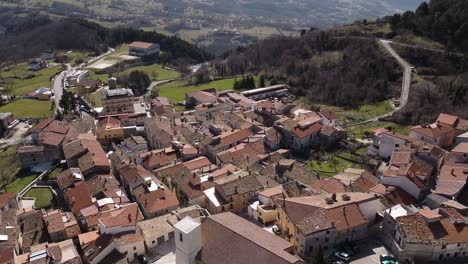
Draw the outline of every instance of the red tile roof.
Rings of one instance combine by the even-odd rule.
[[[202,223],[203,243],[203,247],[201,253],[201,262],[208,264],[222,263],[226,264],[243,263],[249,264],[252,263],[267,263],[271,264],[288,263],[293,263],[295,264],[304,263],[298,256],[290,253],[293,245],[287,241],[270,233],[232,213],[229,212],[210,216]]]
[[[304,129],[299,128],[301,127],[296,126],[291,132],[296,136],[300,138],[302,138],[313,135],[314,134],[319,132],[323,126],[324,125],[318,124],[320,123],[316,123],[312,125],[311,125]]]
[[[111,227],[116,227],[120,226],[123,227],[132,226],[136,226],[137,222],[144,219],[143,216],[139,210],[138,205],[135,203],[123,206],[120,208],[114,209],[100,213],[99,222],[104,226],[108,228]]]
[[[129,44],[129,48],[136,48],[143,49],[147,49],[153,46],[154,44],[155,46],[155,43],[151,43],[145,42],[136,41]]]
[[[40,138],[43,144],[46,145],[56,147],[58,148],[64,141],[66,136],[62,134],[51,132],[42,132]]]
[[[179,206],[179,202],[176,195],[170,191],[165,188],[150,192],[146,190],[145,186],[142,183],[140,186],[136,187],[133,191],[136,199],[140,205],[145,209],[146,213],[150,214],[156,212],[164,211],[165,210]]]
[[[191,171],[199,169],[212,165],[212,163],[205,157],[199,157],[192,160],[183,163],[183,167],[184,166]]]
[[[144,166],[149,169],[156,169],[170,164],[176,161],[177,159],[177,154],[175,150],[171,151],[160,150],[158,151],[153,151],[145,153],[142,153],[141,156],[144,156],[143,163]]]
[[[312,186],[313,188],[318,190],[322,190],[329,193],[342,193],[346,192],[346,189],[343,183],[336,179],[332,178],[330,179],[321,179],[315,182]]]
[[[334,112],[327,110],[325,110],[318,113],[323,116],[329,120],[338,120],[339,118]]]
[[[455,127],[456,126],[459,119],[457,116],[455,116],[447,114],[441,113],[436,121],[446,125]]]
[[[33,132],[39,132],[43,130],[48,124],[54,120],[53,118],[47,118],[42,120],[32,128],[31,129],[30,131]]]
[[[431,138],[437,138],[441,136],[455,131],[455,130],[452,126],[444,125],[438,125],[434,126],[426,126],[428,127],[417,126],[412,128],[411,131],[412,132]]]
[[[9,201],[16,198],[16,192],[6,192],[8,193],[0,194],[0,208],[3,208],[7,206]]]
[[[69,189],[66,193],[67,199],[73,212],[78,216],[82,215],[81,214],[80,210],[92,205],[92,202],[90,193],[86,182],[82,182],[82,183],[77,185],[74,187]]]
[[[466,142],[461,142],[463,143],[459,143],[456,147],[451,150],[452,152],[467,153],[468,153],[468,143]]]
[[[229,132],[225,132],[221,134],[221,135],[214,138],[213,139],[213,140],[220,139],[222,144],[227,145],[231,145],[237,142],[243,141],[253,134],[252,133],[251,131],[247,129],[240,129],[242,130],[237,130]]]

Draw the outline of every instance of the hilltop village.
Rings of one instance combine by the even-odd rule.
[[[20,166],[42,172],[21,190],[0,193],[0,263],[38,264],[61,263],[174,263],[181,264],[204,263],[319,263],[317,259],[328,259],[340,263],[374,258],[380,263],[428,263],[432,261],[455,263],[468,255],[468,120],[442,113],[433,123],[412,127],[407,135],[385,127],[375,129],[366,140],[353,140],[336,112],[300,104],[285,83],[243,91],[208,89],[186,92],[184,108],[163,96],[137,96],[129,87],[119,87],[113,77],[100,84],[90,79],[85,71],[74,71],[60,85],[76,87],[78,97],[101,90],[102,107],[93,110],[84,98],[76,106],[79,117],[72,120],[48,118],[32,119],[26,135],[30,140],[17,148]],[[159,44],[136,42],[130,45],[129,56],[149,56],[160,52]],[[0,126],[5,134],[23,120],[15,119],[12,113],[0,113]],[[50,98],[53,91],[43,89],[30,96]],[[31,67],[46,67],[44,59],[31,60]],[[41,204],[44,194],[50,194],[49,203]],[[326,159],[319,158],[330,153],[337,153]]]

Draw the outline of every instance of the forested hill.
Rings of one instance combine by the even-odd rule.
[[[425,36],[444,44],[449,49],[456,49],[464,52],[468,52],[468,0],[431,0],[429,4],[424,2],[419,6],[415,12],[409,11],[402,14],[396,14],[390,18],[390,22],[392,29],[398,33],[405,30],[409,30],[418,35]]]
[[[395,60],[384,56],[375,40],[361,38],[339,38],[330,33],[315,31],[309,32],[300,37],[293,37],[279,36],[270,38],[245,49],[240,49],[229,56],[224,61],[226,65],[225,70],[228,74],[241,74],[245,72],[252,72],[265,74],[268,79],[287,83],[293,88],[296,95],[304,95],[313,102],[350,107],[356,107],[363,104],[382,101],[398,94],[400,88],[401,70]]]
[[[49,17],[40,15],[33,15],[25,17],[20,17],[13,14],[5,13],[0,16],[0,23],[3,33],[0,43],[0,62],[8,63],[14,61],[21,61],[38,55],[42,52],[48,50],[82,50],[93,51],[97,54],[106,51],[109,46],[113,47],[123,43],[127,43],[138,40],[143,41],[160,43],[163,54],[162,60],[171,61],[173,62],[179,60],[189,63],[203,62],[211,59],[213,57],[204,51],[177,37],[164,35],[154,32],[146,32],[141,30],[126,28],[108,29],[94,23],[79,19],[68,18],[62,19],[50,19]]]

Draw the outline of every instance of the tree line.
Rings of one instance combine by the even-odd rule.
[[[117,46],[124,43],[129,43],[135,41],[142,41],[159,43],[163,52],[161,58],[163,62],[171,61],[173,63],[181,62],[186,63],[197,63],[206,61],[212,59],[212,55],[197,47],[175,36],[168,36],[154,32],[149,32],[137,29],[125,28],[108,29],[97,24],[86,20],[72,18],[52,19],[44,15],[38,13],[23,17],[5,14],[0,16],[0,22],[4,21],[8,21],[5,33],[0,44],[0,62],[9,63],[26,60],[34,56],[38,56],[43,52],[49,50],[80,50],[93,52],[98,54],[106,51],[109,46]]]
[[[389,18],[392,30],[397,32],[407,30],[411,30],[414,34],[428,37],[444,44],[448,50],[456,50],[464,52],[468,52],[468,1],[464,0],[431,0],[430,3],[423,2],[415,11],[408,11],[402,14],[395,14]]]
[[[286,83],[292,87],[292,92],[299,96],[305,96],[313,102],[348,107],[357,107],[363,104],[381,101],[398,95],[402,73],[400,67],[393,59],[385,57],[379,50],[378,44],[374,40],[337,38],[330,32],[313,31],[304,33],[301,37],[283,36],[274,36],[245,48],[240,48],[228,55],[217,63],[225,66],[215,66],[214,69],[221,69],[224,74],[236,75],[247,73],[262,73],[272,83]]]

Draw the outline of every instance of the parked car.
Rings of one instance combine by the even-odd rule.
[[[147,256],[141,255],[139,256],[138,257],[139,262],[143,264],[147,264],[148,262],[148,261],[146,257]]]
[[[381,256],[380,254],[380,260],[381,262],[385,260],[391,260],[396,261],[396,258],[394,256],[386,254],[382,254]]]
[[[277,225],[274,225],[272,229],[273,233],[277,235],[280,235],[281,233],[281,231]]]
[[[339,259],[347,262],[351,259],[350,258],[349,254],[348,254],[344,252],[335,252],[334,256]]]
[[[398,264],[397,260],[394,256],[386,254],[382,254],[381,256],[380,254],[380,260],[381,264]]]

